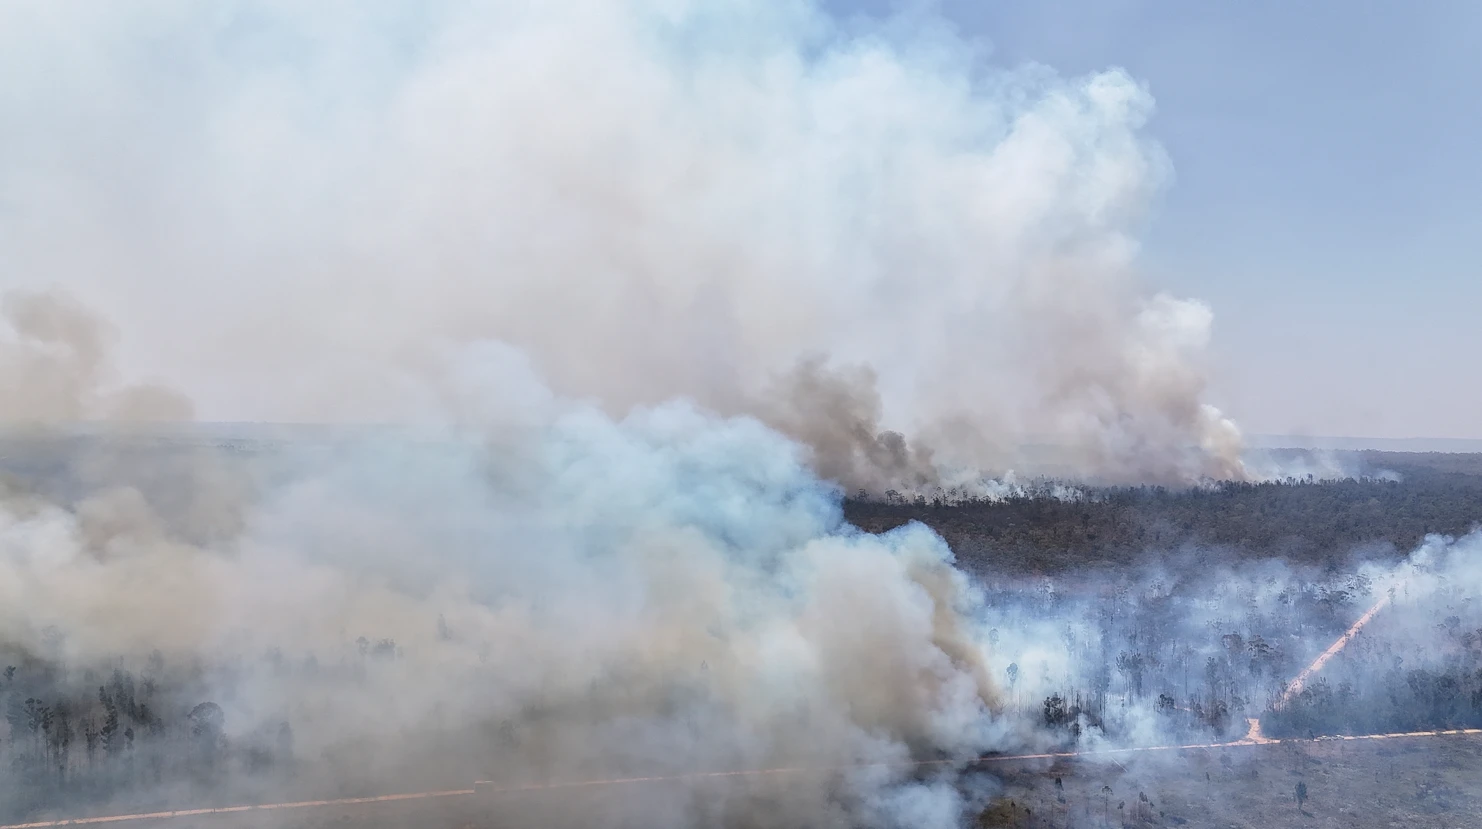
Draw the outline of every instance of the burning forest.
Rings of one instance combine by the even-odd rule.
[[[0,828],[248,819],[286,826],[353,806],[363,824],[453,820],[373,810],[456,802],[459,825],[927,827],[1173,823],[1160,789],[1132,800],[1059,775],[1064,763],[1157,781],[1185,751],[1277,750],[1318,739],[1482,729],[1482,537],[1472,532],[1478,475],[1424,469],[1424,459],[1255,450],[1209,396],[1211,308],[1151,286],[1138,263],[1138,235],[1171,170],[1147,131],[1152,93],[1121,69],[1068,77],[1036,64],[1007,69],[929,11],[865,19],[811,3],[564,0],[548,4],[390,2],[354,10],[272,3],[113,5],[21,2],[0,8],[0,95],[16,117],[0,135],[0,313]],[[1330,791],[1301,777],[1298,810]],[[1030,778],[1055,768],[1053,790]]]

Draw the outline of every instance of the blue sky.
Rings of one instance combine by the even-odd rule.
[[[1149,86],[1158,106],[1148,131],[1171,155],[1176,179],[1163,197],[1145,239],[1145,269],[1154,283],[1209,302],[1215,312],[1216,379],[1211,395],[1251,432],[1400,437],[1482,437],[1482,263],[1482,3],[1447,0],[1409,4],[1386,2],[1142,2],[1138,0],[1044,0],[1040,2],[941,1],[934,6],[964,34],[989,40],[995,63],[1040,62],[1072,75],[1118,65]],[[834,0],[834,9],[875,14],[893,4]]]

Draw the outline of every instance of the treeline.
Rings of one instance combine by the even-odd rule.
[[[1337,569],[1350,564],[1355,551],[1382,556],[1404,555],[1430,533],[1463,535],[1482,520],[1482,475],[1391,463],[1401,480],[1294,481],[1262,483],[1224,483],[1202,488],[1127,487],[1086,490],[1081,498],[1064,498],[1042,490],[1001,500],[891,499],[850,498],[845,504],[845,518],[866,531],[881,532],[916,519],[943,535],[964,567],[980,573],[1055,573],[1097,565],[1126,566],[1190,547],[1215,548],[1228,558],[1281,557],[1295,563]]]

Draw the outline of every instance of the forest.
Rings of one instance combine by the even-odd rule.
[[[1482,726],[1482,601],[1478,601],[1480,537],[1433,541],[1414,560],[1390,569],[1372,562],[1357,572],[1335,574],[1269,561],[1187,570],[1130,569],[1088,591],[1082,581],[1006,578],[983,583],[991,613],[983,622],[1009,715],[1035,724],[1053,748],[1174,744],[1241,738],[1255,717],[1268,738],[1361,734]],[[297,771],[323,759],[296,755],[292,722],[282,722],[246,733],[224,727],[221,706],[201,697],[200,666],[173,665],[156,654],[140,667],[101,673],[69,670],[63,661],[31,660],[5,666],[0,684],[6,714],[0,753],[10,772],[0,789],[8,820],[43,812],[65,801],[71,807],[108,804],[147,809],[177,798],[211,803],[223,792],[284,791]],[[361,636],[337,662],[292,661],[273,651],[229,669],[244,684],[257,672],[299,681],[328,681],[347,688],[411,671],[402,646]],[[1276,704],[1292,678],[1384,594],[1393,603],[1286,705]],[[512,739],[508,727],[464,730],[465,739]]]
[[[1482,727],[1482,609],[1475,570],[1482,543],[1474,536],[1449,546],[1432,541],[1440,559],[1419,567],[1409,563],[1389,572],[1372,567],[1355,574],[1327,578],[1313,570],[1213,567],[1210,579],[1172,577],[1149,571],[1142,581],[1125,582],[1099,597],[1057,595],[1048,579],[1036,595],[1007,590],[994,597],[995,606],[1023,608],[1006,618],[1058,619],[1069,671],[1057,672],[1052,661],[1033,666],[1011,663],[1004,681],[1011,686],[1030,669],[1047,678],[1034,696],[1016,699],[1026,717],[1041,714],[1045,726],[1064,731],[1069,746],[1088,728],[1120,745],[1149,740],[1171,744],[1243,737],[1249,718],[1259,718],[1263,735],[1272,738],[1367,734]],[[1368,608],[1388,594],[1390,603],[1297,693],[1283,700],[1291,680]],[[1032,640],[1020,650],[1044,653]]]
[[[1192,550],[1215,550],[1222,560],[1274,558],[1335,570],[1350,567],[1357,558],[1377,557],[1392,560],[1407,553],[1429,534],[1462,535],[1482,518],[1482,455],[1451,455],[1439,453],[1341,452],[1340,460],[1359,472],[1339,480],[1289,479],[1254,483],[1222,482],[1203,487],[1176,489],[1161,487],[1077,488],[1066,498],[1066,487],[1049,482],[1024,487],[1024,492],[1000,499],[853,496],[844,505],[849,521],[875,533],[915,520],[930,526],[948,541],[962,566],[975,573],[1059,574],[1092,568],[1126,567]]]
[[[292,727],[286,722],[269,732],[228,740],[221,706],[207,699],[191,705],[191,682],[156,654],[138,674],[121,668],[102,675],[90,670],[73,677],[64,665],[38,660],[5,666],[0,677],[0,699],[5,707],[0,756],[9,772],[0,788],[0,802],[7,806],[0,819],[12,820],[64,803],[74,806],[120,803],[139,808],[158,808],[180,794],[206,801],[229,782],[237,789],[244,779],[267,785],[286,783],[294,759]]]
[[[1232,483],[1180,490],[1157,488],[1080,489],[1073,498],[1047,488],[997,501],[852,498],[843,505],[847,519],[865,530],[884,531],[916,519],[941,533],[983,594],[986,617],[977,620],[1007,715],[1033,725],[1036,741],[1020,749],[1168,744],[1240,738],[1257,717],[1266,736],[1279,738],[1482,726],[1482,566],[1482,536],[1466,536],[1482,508],[1482,457],[1366,454],[1346,460],[1374,473],[1341,480]],[[217,692],[270,677],[284,687],[331,690],[331,700],[373,683],[391,689],[416,682],[414,651],[371,630],[349,630],[342,651],[322,657],[285,656],[293,643],[220,665],[173,662],[158,653],[141,662],[70,662],[60,641],[49,653],[0,648],[0,764],[0,822],[68,812],[243,800],[306,786],[304,772],[328,760],[296,743],[295,713],[259,717],[248,727],[227,720]],[[1392,603],[1299,693],[1281,703],[1290,680],[1385,595]],[[441,751],[450,739],[476,743],[524,740],[509,723],[476,722],[424,737]],[[11,474],[47,469],[53,498],[64,501],[76,470],[12,457]],[[167,475],[147,484],[153,500],[190,499],[192,491]],[[665,705],[677,719],[707,703],[687,689]],[[435,613],[423,621],[434,644],[454,635]],[[334,794],[364,793],[336,779]]]

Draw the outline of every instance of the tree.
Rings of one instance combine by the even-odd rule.
[[[65,780],[66,772],[69,760],[70,747],[73,736],[70,711],[65,703],[58,703],[55,712],[55,725],[51,733],[53,752],[57,767],[59,779]]]
[[[206,701],[194,707],[187,716],[191,726],[191,734],[196,743],[196,753],[205,770],[215,769],[217,750],[221,742],[225,718],[224,711],[214,702]]]
[[[291,761],[293,757],[293,737],[291,728],[288,722],[285,721],[280,724],[277,734],[277,751],[280,762],[287,763]]]
[[[1045,725],[1051,728],[1060,728],[1067,724],[1069,717],[1065,700],[1060,694],[1056,693],[1045,699],[1043,704]]]
[[[100,730],[101,743],[105,753],[110,756],[115,755],[122,749],[123,745],[118,734],[120,726],[117,706],[113,697],[104,686],[100,686],[98,690],[98,697],[105,710],[104,723]]]
[[[100,730],[101,741],[104,752],[110,756],[118,754],[123,749],[123,743],[119,738],[119,720],[116,708],[110,707],[106,710],[103,725]]]
[[[83,733],[85,750],[88,763],[90,766],[94,763],[100,739],[100,735],[91,718],[84,720]]]
[[[50,715],[48,710],[41,700],[36,698],[28,698],[25,702],[25,722],[26,730],[30,732],[33,751],[39,758],[42,752],[42,724]]]
[[[1116,664],[1118,671],[1122,673],[1127,684],[1129,695],[1135,698],[1141,698],[1143,691],[1143,681],[1144,673],[1147,663],[1146,657],[1140,652],[1129,653],[1123,652],[1117,657]]]

